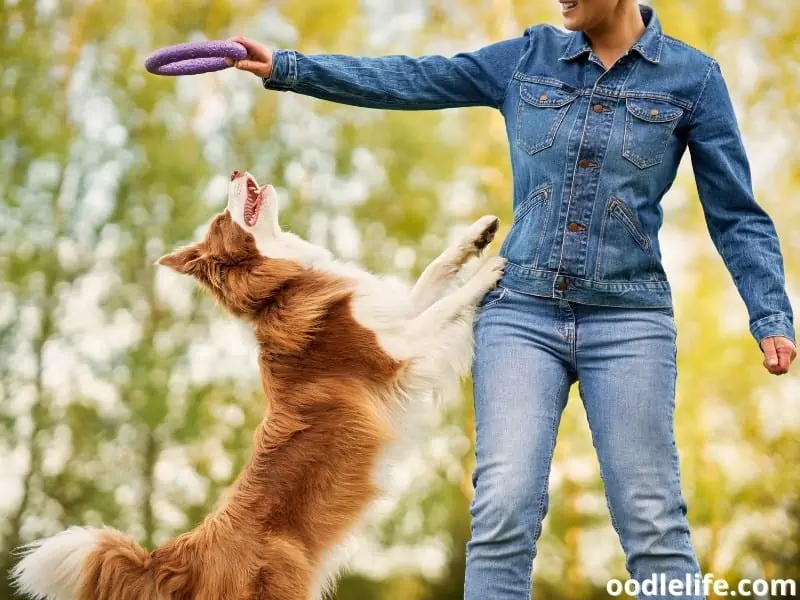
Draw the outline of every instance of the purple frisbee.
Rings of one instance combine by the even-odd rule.
[[[225,58],[229,57],[236,60],[246,59],[247,51],[244,46],[236,42],[221,40],[183,43],[162,48],[147,57],[144,64],[148,72],[155,74],[169,76],[192,75],[216,71],[228,68]]]

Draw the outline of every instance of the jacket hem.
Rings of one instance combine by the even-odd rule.
[[[605,282],[580,278],[551,271],[531,268],[508,262],[500,285],[508,289],[520,293],[565,300],[585,304],[626,308],[672,308],[673,304],[670,284],[667,280],[634,282]],[[566,282],[568,288],[564,290],[559,289],[560,282]]]

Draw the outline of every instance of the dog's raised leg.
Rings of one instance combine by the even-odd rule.
[[[479,254],[493,239],[499,227],[499,219],[492,215],[486,215],[475,222],[469,227],[458,241],[450,246],[440,255],[429,264],[416,283],[411,293],[411,300],[414,314],[420,314],[444,295],[452,278],[466,261]]]
[[[464,285],[436,301],[409,322],[406,332],[412,339],[422,339],[434,335],[449,323],[461,315],[465,308],[474,308],[480,300],[489,290],[493,289],[502,276],[507,260],[501,257],[493,257],[486,261]]]
[[[436,301],[419,315],[409,321],[406,327],[407,348],[411,350],[410,376],[407,381],[409,389],[422,393],[432,390],[435,397],[446,398],[457,397],[461,377],[467,374],[472,361],[473,352],[472,331],[476,305],[486,292],[493,288],[502,276],[506,260],[500,257],[494,257],[482,264],[469,280],[460,287]]]

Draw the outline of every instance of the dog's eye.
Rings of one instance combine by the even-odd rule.
[[[227,271],[227,265],[219,264],[217,268],[217,277],[219,285],[224,284]]]

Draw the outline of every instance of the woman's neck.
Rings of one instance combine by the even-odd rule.
[[[617,9],[604,21],[584,31],[591,44],[594,53],[603,63],[607,69],[622,55],[629,50],[644,32],[646,28],[637,2],[620,2]]]

